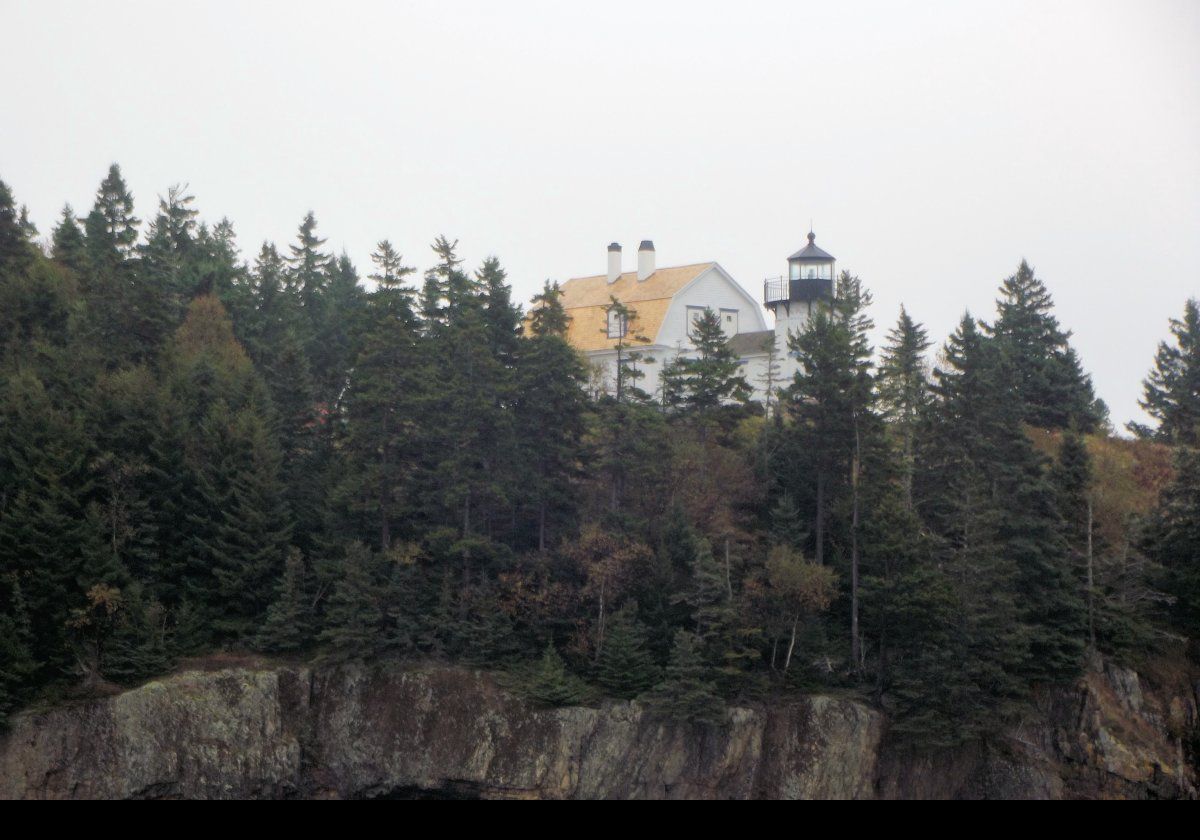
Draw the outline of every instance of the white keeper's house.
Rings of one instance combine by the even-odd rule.
[[[636,271],[623,271],[621,245],[609,244],[607,274],[573,278],[562,284],[562,303],[571,319],[567,338],[592,364],[594,389],[611,391],[615,386],[616,347],[621,341],[641,358],[635,363],[644,376],[636,384],[652,396],[660,394],[660,371],[674,356],[691,356],[695,351],[690,335],[694,320],[708,308],[719,314],[729,340],[742,363],[747,381],[755,388],[755,399],[764,400],[768,381],[768,359],[773,345],[776,356],[775,388],[789,383],[797,366],[787,349],[787,333],[802,328],[818,302],[833,297],[835,258],[817,246],[811,232],[806,246],[789,257],[787,274],[764,280],[761,300],[750,294],[716,261],[658,268],[653,243],[647,240],[639,245]],[[628,323],[622,322],[610,304],[614,297],[633,313]]]

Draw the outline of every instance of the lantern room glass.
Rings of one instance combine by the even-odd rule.
[[[829,262],[801,262],[797,261],[790,264],[790,279],[818,279],[827,280],[832,279],[833,264]]]

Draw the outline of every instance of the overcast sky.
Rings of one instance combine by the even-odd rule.
[[[1118,424],[1139,415],[1136,402],[1157,343],[1188,297],[1200,295],[1200,2],[896,2],[453,2],[107,3],[0,0],[0,33],[7,79],[0,101],[0,174],[47,233],[64,201],[86,210],[109,163],[120,162],[144,219],[170,184],[188,182],[204,218],[233,220],[244,255],[252,258],[264,238],[287,243],[304,213],[312,208],[332,249],[348,251],[365,276],[373,243],[387,236],[422,269],[436,234],[458,238],[470,263],[498,254],[523,302],[543,281],[604,272],[607,242],[620,241],[632,269],[639,239],[655,240],[660,266],[716,259],[757,297],[764,276],[779,275],[813,223],[819,242],[872,289],[880,334],[904,303],[940,344],[966,308],[990,319],[997,284],[1026,257],[1050,286],[1058,311]]]

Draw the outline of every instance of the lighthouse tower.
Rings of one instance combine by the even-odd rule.
[[[833,299],[835,258],[815,244],[815,233],[809,232],[807,246],[788,257],[788,273],[786,277],[770,278],[764,281],[764,304],[775,316],[776,345],[780,355],[782,375],[789,380],[795,369],[795,363],[788,351],[788,334],[800,331],[818,306],[826,305]]]

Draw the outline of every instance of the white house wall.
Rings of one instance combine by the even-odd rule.
[[[689,307],[706,307],[718,312],[723,309],[738,312],[737,328],[739,333],[758,332],[769,329],[762,305],[742,289],[718,265],[706,271],[675,295],[653,344],[629,348],[643,356],[638,368],[645,375],[635,384],[650,395],[658,397],[663,366],[679,355],[688,355],[695,347],[687,334]],[[589,361],[597,370],[592,384],[593,390],[612,393],[615,389],[616,352],[605,350],[588,353]],[[755,399],[762,400],[764,395],[762,380],[765,374],[765,355],[746,359],[744,376],[755,390]]]
[[[654,344],[672,348],[692,348],[692,343],[687,335],[688,317],[688,307],[707,307],[717,311],[721,309],[733,309],[738,311],[738,333],[761,331],[768,329],[761,304],[755,299],[750,297],[718,267],[714,266],[703,273],[674,297]]]

